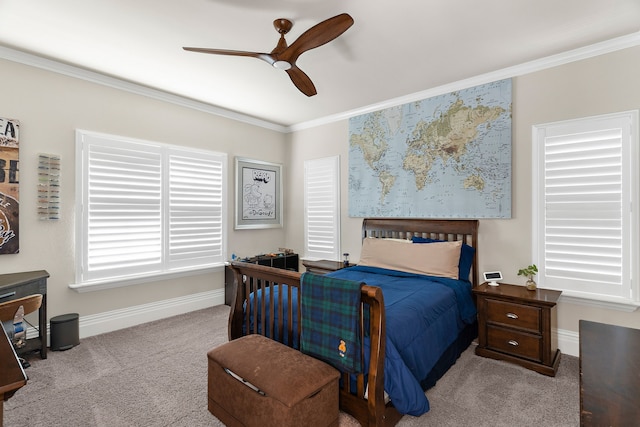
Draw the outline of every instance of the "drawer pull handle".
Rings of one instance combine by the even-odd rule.
[[[516,346],[520,345],[519,344],[517,341],[513,340],[509,340],[508,343],[509,344],[515,347]]]
[[[506,314],[507,317],[511,319],[518,319],[518,315],[514,313],[513,313],[510,312]]]
[[[13,292],[5,293],[7,294],[0,295],[0,299],[8,298],[16,295],[16,293],[14,290]]]

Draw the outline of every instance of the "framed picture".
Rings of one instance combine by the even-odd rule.
[[[282,228],[283,224],[282,212],[283,208],[282,195],[282,165],[237,157],[235,161],[236,183],[236,202],[235,229]]]

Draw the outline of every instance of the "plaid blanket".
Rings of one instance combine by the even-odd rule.
[[[361,291],[362,283],[354,281],[335,278],[308,273],[304,273],[301,278],[301,315],[302,323],[301,348],[302,352],[327,362],[342,372],[357,373],[362,372],[361,347],[361,342],[359,330]]]

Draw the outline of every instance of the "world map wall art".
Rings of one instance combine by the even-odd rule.
[[[511,218],[511,208],[512,80],[506,79],[354,117],[349,120],[349,217],[487,218]]]

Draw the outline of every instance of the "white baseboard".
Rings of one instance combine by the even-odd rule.
[[[176,298],[112,311],[79,317],[79,335],[80,339],[91,336],[126,328],[153,321],[210,307],[224,303],[224,288]]]
[[[564,354],[579,357],[579,333],[577,332],[559,329],[557,329],[551,332],[555,332],[558,339],[558,349]]]
[[[218,305],[224,304],[225,300],[224,289],[219,289],[156,302],[85,316],[80,316],[78,320],[79,326],[79,335],[80,339],[137,325]],[[27,332],[27,338],[38,337],[38,331],[32,327],[28,327]],[[47,323],[47,342],[50,343],[50,325]]]

